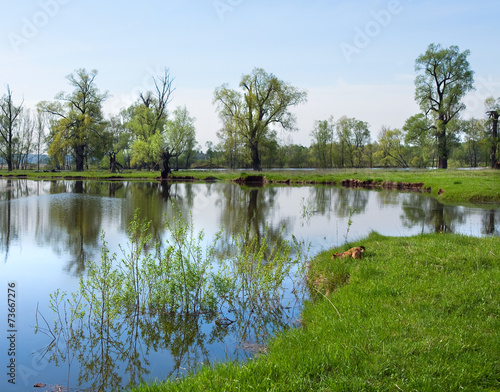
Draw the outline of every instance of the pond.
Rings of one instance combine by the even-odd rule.
[[[165,240],[165,225],[178,210],[185,217],[191,216],[195,232],[204,231],[207,244],[223,229],[215,253],[220,259],[231,257],[231,236],[241,233],[248,238],[266,238],[272,242],[280,236],[302,243],[311,256],[323,250],[361,239],[373,231],[392,236],[404,236],[430,232],[449,232],[475,236],[500,236],[500,208],[480,208],[444,205],[425,194],[354,189],[326,186],[286,186],[242,187],[229,183],[170,183],[125,181],[101,182],[93,181],[0,179],[0,283],[4,294],[0,313],[2,337],[0,364],[5,370],[15,353],[15,385],[9,384],[4,371],[2,390],[19,391],[30,390],[35,383],[45,383],[47,387],[59,385],[76,390],[83,388],[110,390],[133,383],[180,376],[202,364],[222,360],[244,359],[258,354],[269,337],[277,330],[298,325],[303,297],[289,287],[281,305],[273,310],[254,307],[243,309],[226,308],[222,320],[221,314],[165,313],[142,313],[123,317],[111,343],[84,338],[70,347],[64,339],[64,331],[52,337],[50,328],[56,315],[49,308],[51,295],[58,289],[70,293],[78,288],[80,276],[85,275],[89,261],[100,261],[103,234],[111,253],[120,254],[128,239],[127,230],[136,212],[150,221],[150,233],[155,241]],[[15,295],[15,322],[10,325],[7,302],[8,284]],[[69,309],[61,306],[58,318],[68,318]]]

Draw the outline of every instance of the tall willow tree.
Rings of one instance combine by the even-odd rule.
[[[296,88],[259,68],[255,68],[250,75],[243,75],[239,85],[242,91],[231,90],[226,83],[215,90],[214,99],[220,117],[224,124],[231,124],[245,142],[250,151],[253,169],[257,171],[262,171],[260,145],[275,138],[272,126],[277,124],[285,130],[294,130],[296,120],[294,115],[290,112],[290,108],[306,101],[307,93]]]
[[[173,97],[173,79],[166,67],[162,76],[152,76],[155,88],[154,91],[141,92],[138,101],[128,109],[130,117],[127,128],[131,130],[134,136],[134,141],[132,145],[133,156],[132,157],[132,165],[143,166],[150,168],[160,164],[164,146],[163,135],[165,132],[168,116],[168,107]],[[169,168],[168,158],[167,165],[168,166],[161,170],[168,174]]]
[[[14,149],[16,141],[18,138],[18,124],[23,108],[24,100],[20,105],[16,105],[13,100],[12,91],[8,85],[7,87],[7,93],[0,100],[0,158],[3,158],[7,163],[8,171],[12,171],[14,158]]]
[[[325,168],[332,167],[333,161],[333,148],[335,125],[332,115],[328,120],[316,121],[311,135],[313,138],[313,151],[320,167]]]
[[[134,135],[132,165],[145,165],[151,167],[159,166],[161,170],[161,178],[166,180],[171,172],[171,158],[177,158],[182,154],[193,148],[196,143],[195,134],[194,118],[190,116],[186,107],[177,107],[173,113],[173,118],[169,120],[168,106],[172,99],[174,90],[173,85],[173,80],[167,67],[162,76],[153,76],[155,90],[140,94],[138,102],[129,109],[131,119],[127,125]]]
[[[89,72],[84,69],[79,69],[67,76],[70,85],[74,87],[73,92],[68,94],[61,92],[56,97],[58,101],[47,105],[46,110],[59,118],[53,123],[50,137],[51,141],[48,151],[50,156],[59,160],[64,159],[67,150],[71,151],[74,157],[76,165],[76,171],[83,171],[87,158],[93,154],[98,158],[103,154],[109,139],[105,132],[105,124],[102,111],[102,104],[108,96],[106,92],[101,94],[95,84],[95,79],[98,71],[94,70]]]
[[[361,167],[363,158],[363,150],[370,140],[370,133],[368,127],[368,123],[354,118],[349,118],[346,116],[342,116],[336,123],[336,130],[340,151],[339,162],[339,166],[344,167],[349,159],[351,167]]]
[[[450,144],[447,137],[447,124],[458,116],[465,106],[461,101],[465,94],[473,89],[473,72],[470,68],[467,58],[471,51],[460,52],[458,46],[451,46],[445,49],[439,45],[431,44],[425,53],[416,59],[415,69],[419,74],[415,80],[416,91],[415,98],[423,112],[433,120],[436,134],[438,159],[438,168],[447,168],[447,163],[450,150]]]

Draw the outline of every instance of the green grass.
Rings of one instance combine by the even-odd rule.
[[[351,179],[357,179],[362,181],[371,180],[379,182],[387,181],[399,183],[401,182],[424,183],[424,187],[431,188],[431,195],[443,203],[477,204],[484,203],[500,203],[500,170],[485,169],[481,170],[456,170],[452,169],[442,170],[398,170],[384,169],[380,170],[360,169],[337,169],[335,170],[318,170],[310,171],[300,170],[266,171],[259,173],[265,176],[268,181],[276,183],[288,180],[291,185],[315,184],[335,184],[339,185],[342,180]],[[36,173],[32,171],[18,171],[8,172],[4,170],[0,172],[0,176],[25,176],[30,179],[63,178],[80,178],[100,180],[105,180],[122,178],[129,180],[157,180],[160,172],[136,171],[126,171],[120,174],[103,171],[46,173]],[[245,175],[255,174],[251,170],[246,172],[238,171],[191,171],[187,170],[174,173],[173,177],[190,176],[202,182],[206,177],[214,177],[221,181],[229,181]],[[444,193],[438,194],[440,188]]]
[[[491,391],[500,389],[500,264],[500,242],[498,238],[474,238],[460,235],[432,234],[409,237],[384,237],[374,233],[361,242],[367,249],[362,260],[350,259],[331,261],[331,251],[319,254],[310,265],[309,282],[317,282],[319,277],[329,279],[330,284],[328,297],[319,294],[305,305],[302,315],[302,327],[282,333],[269,342],[268,353],[245,363],[225,362],[202,368],[182,380],[161,382],[137,388],[135,392],[158,391],[442,391]]]

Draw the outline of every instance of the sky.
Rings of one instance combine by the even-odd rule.
[[[32,108],[41,100],[54,100],[57,93],[73,91],[66,77],[78,69],[97,70],[96,84],[101,92],[108,91],[110,96],[104,104],[104,113],[109,116],[134,103],[140,92],[153,89],[152,75],[161,75],[166,67],[174,79],[175,92],[169,111],[184,105],[196,120],[197,141],[204,151],[206,141],[219,142],[216,133],[221,126],[213,101],[214,89],[226,83],[236,90],[242,77],[258,67],[299,89],[308,91],[308,102],[291,109],[297,119],[297,132],[278,132],[282,142],[310,146],[315,121],[346,116],[367,122],[374,140],[383,126],[397,128],[403,126],[406,119],[420,111],[414,99],[415,61],[433,43],[448,47],[455,44],[461,51],[470,50],[469,63],[475,74],[475,90],[464,98],[467,109],[461,117],[484,118],[484,100],[489,96],[500,97],[500,51],[498,45],[500,22],[500,5],[497,0],[451,0],[434,1],[400,0],[367,1],[321,0],[139,0],[21,0],[1,2],[0,7],[0,96],[5,94],[8,84],[16,101]]]

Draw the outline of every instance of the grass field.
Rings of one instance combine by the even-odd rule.
[[[404,238],[385,237],[373,233],[362,242],[366,249],[364,259],[331,261],[330,252],[320,253],[310,265],[309,282],[315,285],[313,299],[305,305],[302,315],[302,327],[282,333],[269,342],[268,353],[246,363],[225,362],[203,368],[183,379],[157,383],[137,388],[133,392],[172,391],[456,391],[492,391],[500,389],[500,253],[499,238],[474,238],[458,235],[430,234]]]
[[[314,184],[335,184],[339,185],[342,180],[355,179],[363,181],[390,182],[424,183],[424,187],[432,189],[430,193],[440,201],[444,203],[474,204],[489,203],[500,203],[500,170],[485,169],[481,170],[402,170],[380,169],[339,169],[335,170],[301,170],[265,171],[257,174],[265,176],[267,180],[274,183],[287,181],[291,185]],[[55,179],[59,178],[74,179],[113,180],[121,179],[130,180],[157,180],[160,172],[138,171],[127,171],[123,173],[111,173],[104,171],[66,172],[53,173],[49,172],[19,171],[8,172],[0,170],[0,178],[18,177],[34,179]],[[242,176],[255,174],[251,171],[244,172],[240,171],[180,171],[173,174],[173,179],[181,177],[192,177],[196,180],[202,181],[208,177],[216,178],[221,181],[230,181]]]

